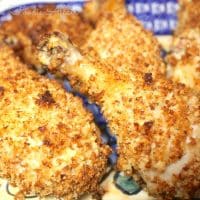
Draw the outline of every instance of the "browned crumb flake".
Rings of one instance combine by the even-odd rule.
[[[4,87],[0,86],[0,96],[1,98],[4,94],[4,90],[5,91]]]
[[[50,92],[48,90],[43,94],[39,95],[39,99],[36,100],[36,103],[41,106],[50,106],[56,103],[55,102],[55,101],[52,96]]]
[[[145,84],[149,85],[152,84],[153,80],[152,75],[152,73],[146,73],[145,72],[144,77]]]

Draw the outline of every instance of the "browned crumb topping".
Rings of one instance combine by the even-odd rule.
[[[168,70],[168,76],[172,78],[175,81],[180,82],[193,89],[200,92],[200,72],[199,68],[200,64],[200,22],[199,17],[200,19],[200,9],[199,11],[200,4],[200,0],[183,1],[183,0],[179,2],[181,3],[181,7],[179,13],[179,24],[174,36],[170,54],[167,56]]]
[[[198,0],[180,0],[180,9],[178,19],[178,27],[176,31],[177,36],[179,34],[180,34],[187,29],[191,29],[200,28],[200,19],[199,21],[200,15],[200,9],[199,11],[200,5],[200,1]]]
[[[161,73],[165,73],[165,66],[160,56],[160,46],[157,40],[153,37],[152,33],[146,31],[138,20],[133,16],[125,12],[119,14],[114,12],[101,17],[98,22],[96,29],[92,31],[84,47],[91,54],[90,50],[92,47],[102,61],[104,61],[110,65],[114,67],[119,74],[125,74],[131,77],[132,71],[136,70],[140,71],[144,73],[152,73],[153,75]]]
[[[149,85],[152,84],[153,80],[152,73],[146,73],[145,72],[144,77],[145,84]]]
[[[5,91],[4,87],[0,86],[0,96],[1,98],[4,94],[4,90]]]
[[[0,45],[0,92],[2,95],[5,87],[4,97],[0,99],[0,131],[0,176],[9,180],[10,184],[19,188],[19,192],[16,198],[21,199],[27,194],[37,194],[41,197],[51,195],[58,198],[63,197],[67,199],[76,199],[83,194],[93,192],[97,190],[99,183],[107,167],[107,159],[110,152],[110,148],[103,144],[100,137],[100,133],[94,122],[91,114],[84,108],[80,99],[65,91],[57,82],[41,76],[30,70],[15,57],[13,52],[7,47]]]
[[[193,197],[195,192],[200,188],[200,176],[196,176],[200,173],[200,142],[199,138],[200,122],[200,98],[199,94],[188,89],[182,84],[178,84],[174,83],[158,73],[155,77],[151,71],[143,70],[137,70],[131,66],[131,62],[127,62],[123,65],[117,65],[117,61],[113,60],[113,65],[108,58],[103,59],[98,57],[95,53],[87,53],[73,65],[64,62],[61,66],[56,68],[57,71],[67,76],[76,90],[88,95],[94,101],[101,106],[104,115],[108,121],[111,131],[116,134],[118,145],[118,169],[123,171],[129,175],[134,175],[136,171],[145,183],[150,194],[156,197],[164,199],[172,199],[175,197],[186,199]],[[138,66],[144,66],[141,58],[145,55],[136,51],[138,55],[126,55],[130,60],[134,60]],[[112,56],[112,51],[117,54],[117,47],[107,52]],[[145,61],[151,62],[151,53],[145,56],[148,57]],[[44,62],[49,58],[42,57]],[[158,64],[155,58],[154,67]],[[65,57],[68,55],[64,54],[59,56]],[[117,60],[120,64],[121,57]],[[58,46],[63,44],[59,41]],[[105,37],[110,33],[106,34],[105,32]],[[52,65],[50,61],[49,67]],[[147,84],[143,84],[145,80]],[[62,41],[62,38],[57,39]],[[105,49],[101,48],[102,52]],[[68,47],[61,47],[68,49]]]
[[[48,107],[56,103],[55,102],[55,101],[52,96],[50,92],[48,90],[43,94],[39,95],[39,99],[36,100],[36,103],[41,106],[47,106]]]

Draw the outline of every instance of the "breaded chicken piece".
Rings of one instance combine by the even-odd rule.
[[[174,84],[163,78],[154,78],[151,73],[143,73],[131,70],[128,74],[119,73],[116,68],[119,66],[114,67],[92,55],[81,55],[78,50],[69,42],[68,38],[56,33],[45,38],[41,43],[39,56],[42,64],[53,72],[60,71],[58,72],[66,75],[76,90],[87,95],[91,99],[101,106],[102,112],[108,121],[111,132],[117,135],[118,153],[118,169],[132,176],[139,176],[143,181],[147,189],[150,194],[161,199],[172,199],[176,197],[183,199],[189,199],[195,196],[200,187],[200,155],[200,96],[181,85]],[[60,62],[61,57],[63,62]]]
[[[105,12],[105,15],[99,20],[95,30],[92,31],[86,44],[84,49],[88,50],[93,49],[101,59],[113,66],[120,73],[126,73],[132,70],[138,70],[147,73],[157,74],[158,73],[165,73],[165,66],[162,61],[160,54],[161,50],[158,42],[153,36],[153,34],[145,30],[139,21],[133,16],[126,11],[120,13],[112,11],[114,12]]]
[[[24,199],[23,195],[35,194],[41,197],[48,196],[62,197],[67,200],[76,199],[86,193],[95,191],[107,167],[107,159],[110,149],[101,142],[99,129],[94,125],[92,114],[85,110],[80,99],[65,91],[56,81],[52,81],[45,78],[28,69],[25,65],[21,64],[19,60],[9,48],[1,45],[0,50],[0,128],[0,176],[9,180],[10,184],[19,188],[19,192],[15,198],[19,200]]]
[[[69,34],[73,43],[79,47],[81,47],[84,43],[88,37],[92,29],[90,25],[81,18],[79,13],[76,13],[66,8],[57,8],[53,5],[49,5],[47,6],[26,9],[17,14],[13,14],[12,19],[3,23],[0,27],[0,29],[4,34],[4,39],[6,43],[14,49],[17,55],[21,57],[23,61],[31,66],[35,67],[40,69],[36,54],[36,47],[41,36],[42,35],[54,31],[58,31]]]
[[[193,0],[191,1],[187,1],[183,3],[180,10],[179,19],[179,24],[174,36],[172,45],[171,52],[166,59],[168,64],[168,76],[172,78],[176,81],[183,83],[187,86],[200,92],[200,19],[199,21],[200,15],[200,0]]]

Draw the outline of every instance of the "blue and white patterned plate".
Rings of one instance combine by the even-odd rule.
[[[176,24],[177,18],[176,12],[178,8],[177,0],[126,0],[127,7],[129,11],[137,17],[143,23],[145,27],[153,32],[157,35],[167,35],[172,33],[175,28]],[[86,0],[57,0],[59,1],[53,0],[14,0],[10,1],[6,0],[0,0],[0,21],[10,19],[10,13],[18,11],[27,7],[45,4],[46,3],[55,3],[59,6],[66,6],[76,11],[80,11],[83,5]]]

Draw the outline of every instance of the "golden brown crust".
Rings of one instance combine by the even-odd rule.
[[[126,12],[125,1],[126,0],[92,0],[85,3],[84,8],[82,14],[83,18],[90,22],[94,27],[97,24],[101,17],[109,13],[116,13],[118,14]]]
[[[174,36],[171,49],[171,53],[167,56],[168,68],[168,76],[172,77],[175,81],[183,83],[187,86],[200,92],[200,22],[199,24],[200,13],[199,9],[200,5],[200,1],[196,0],[187,1],[189,0],[182,2],[180,11],[179,16],[179,24]]]
[[[94,54],[88,55],[78,56],[74,66],[64,62],[53,69],[67,76],[75,89],[87,95],[100,105],[105,116],[108,121],[111,131],[117,135],[119,160],[118,161],[118,169],[132,175],[136,172],[142,177],[146,184],[149,192],[156,197],[172,199],[174,197],[178,197],[188,199],[193,196],[200,186],[200,177],[196,175],[200,173],[200,141],[199,137],[200,131],[200,97],[180,84],[175,84],[167,80],[162,76],[142,73],[134,70],[127,70],[127,73],[119,73],[118,69],[118,65],[113,66],[108,62],[99,59]],[[65,44],[58,42],[59,47],[70,51],[69,56],[78,50],[73,49],[67,45],[61,36],[61,39]],[[68,61],[67,55],[65,53],[59,55],[59,59],[63,56],[63,61]],[[44,56],[44,49],[41,49],[43,65],[45,63]],[[48,56],[47,65],[51,66]],[[56,55],[52,54],[55,60]]]
[[[180,0],[180,8],[178,20],[178,27],[176,31],[176,33],[177,35],[182,33],[183,31],[187,29],[200,28],[200,22],[199,17],[200,19],[200,13],[199,9],[200,5],[200,1],[198,0]]]
[[[100,58],[114,67],[120,73],[125,73],[127,74],[132,71],[136,70],[141,71],[145,73],[151,73],[154,75],[158,73],[165,73],[165,67],[160,56],[160,47],[157,41],[150,32],[146,31],[138,21],[135,17],[125,12],[126,13],[108,13],[99,20],[96,29],[92,31],[85,46],[86,51],[90,51],[91,47],[95,51]]]
[[[55,31],[59,31],[68,34],[75,45],[81,47],[84,43],[88,37],[92,29],[90,25],[81,18],[79,13],[76,13],[66,8],[57,8],[53,5],[48,5],[46,6],[26,9],[17,14],[14,14],[11,20],[5,22],[1,25],[0,30],[4,33],[5,37],[4,39],[7,44],[12,47],[15,51],[22,59],[26,63],[35,67],[39,67],[39,63],[37,59],[36,52],[36,46],[41,36],[49,32]]]
[[[80,99],[64,91],[56,81],[52,81],[38,75],[34,71],[28,70],[26,66],[20,63],[19,59],[15,57],[10,49],[0,45],[0,116],[0,174],[2,178],[8,179],[11,184],[18,187],[20,191],[18,195],[18,199],[23,199],[23,195],[28,194],[36,194],[40,196],[52,195],[58,197],[65,196],[67,200],[76,199],[85,193],[93,192],[97,187],[100,180],[106,169],[107,163],[107,157],[110,151],[108,147],[101,142],[99,131],[93,122],[93,118],[91,114],[85,110]]]

